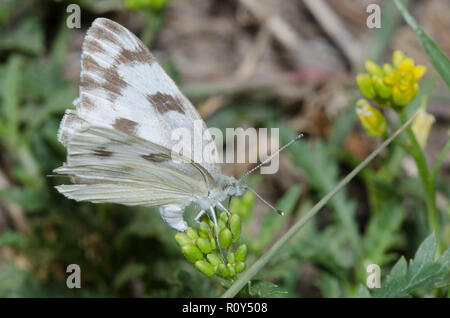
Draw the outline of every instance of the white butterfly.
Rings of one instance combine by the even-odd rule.
[[[77,110],[67,110],[61,122],[57,139],[68,149],[67,163],[56,169],[56,173],[70,176],[74,184],[56,186],[59,192],[72,199],[97,203],[109,202],[130,205],[157,206],[162,217],[170,226],[179,231],[187,230],[187,224],[183,218],[184,209],[192,203],[200,210],[196,222],[206,212],[215,220],[214,207],[226,210],[221,203],[229,196],[242,195],[248,186],[235,178],[222,175],[216,147],[203,163],[195,162],[188,155],[171,152],[174,142],[171,138],[171,130],[182,127],[192,130],[192,122],[202,119],[190,102],[180,91],[141,41],[126,28],[108,19],[98,18],[93,22],[84,40],[82,53],[79,97],[73,102]],[[206,139],[200,136],[204,146],[212,141],[208,134]]]

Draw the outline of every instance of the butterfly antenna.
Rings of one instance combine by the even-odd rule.
[[[250,170],[242,176],[240,177],[240,181],[252,173],[257,170],[262,166],[269,162],[277,155],[286,148],[290,146],[293,143],[297,141],[303,137],[304,135],[301,133],[300,133],[293,139],[280,148],[263,161],[255,167]]]
[[[248,189],[253,193],[264,203],[277,213],[282,216],[284,215],[284,212],[279,209],[276,208],[264,199],[253,189],[247,185],[247,189]]]

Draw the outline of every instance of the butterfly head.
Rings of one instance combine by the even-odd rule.
[[[247,189],[247,184],[243,183],[242,181],[238,180],[233,177],[232,176],[224,186],[224,192],[226,192],[228,196],[241,196]]]
[[[217,174],[215,177],[215,180],[218,186],[219,192],[222,195],[219,195],[225,198],[229,196],[241,196],[247,189],[247,185],[243,182],[242,181],[230,176],[226,176],[221,174]]]

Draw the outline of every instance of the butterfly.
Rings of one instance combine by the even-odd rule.
[[[215,145],[202,162],[194,161],[190,155],[171,151],[175,143],[171,135],[172,130],[183,128],[193,131],[193,121],[201,121],[204,131],[202,136],[193,136],[200,139],[203,147],[213,141],[204,122],[196,110],[158,63],[145,45],[131,32],[121,25],[106,18],[97,18],[88,30],[82,48],[79,96],[74,102],[75,110],[67,109],[62,119],[57,137],[67,150],[67,162],[53,171],[58,174],[69,176],[73,183],[55,186],[59,192],[71,199],[96,203],[115,203],[127,205],[157,206],[163,220],[171,227],[179,231],[185,231],[188,227],[183,215],[187,206],[193,204],[200,211],[194,220],[198,221],[205,213],[217,223],[215,213],[217,207],[228,212],[221,202],[230,196],[241,196],[248,188],[245,183],[233,177],[222,174],[217,149]]]

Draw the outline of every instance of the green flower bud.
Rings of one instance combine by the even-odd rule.
[[[231,245],[232,239],[232,234],[230,230],[226,228],[225,228],[219,232],[219,241],[221,245],[224,249],[226,249]]]
[[[372,80],[373,82],[378,95],[379,96],[384,99],[386,99],[390,97],[392,92],[392,88],[384,82],[383,78],[379,77],[372,77]]]
[[[215,272],[213,266],[206,261],[202,260],[198,260],[200,261],[195,262],[195,267],[201,272],[208,277],[212,276]]]
[[[243,262],[236,262],[234,266],[236,273],[240,273],[244,271],[246,267],[246,264]]]
[[[229,271],[226,265],[222,263],[223,264],[219,264],[217,270],[218,275],[222,277],[225,277],[229,276]]]
[[[197,232],[194,228],[190,227],[188,227],[188,229],[186,231],[187,236],[194,240],[198,238],[199,237]]]
[[[208,223],[206,221],[202,221],[201,224],[204,224],[199,226],[198,231],[199,236],[203,238],[209,238],[211,234],[210,235],[210,231],[206,228],[209,227]]]
[[[235,254],[231,252],[229,254],[228,252],[227,259],[227,263],[230,264],[234,264],[235,262]]]
[[[247,251],[248,249],[246,244],[241,244],[236,250],[234,254],[235,254],[235,257],[236,261],[241,262],[245,262],[247,254]]]
[[[225,224],[229,223],[228,222],[228,214],[226,212],[222,212],[219,216],[219,219]]]
[[[209,253],[206,257],[209,262],[214,266],[219,266],[217,265],[223,264],[223,262],[221,258],[217,255],[213,253]]]
[[[202,252],[193,244],[187,244],[182,247],[182,252],[185,256],[191,263],[195,263],[196,261],[204,259]]]
[[[241,228],[241,222],[240,218],[238,214],[232,214],[230,222],[230,227],[233,237],[232,243],[233,241],[233,243],[237,242],[240,236]]]
[[[384,75],[383,72],[382,68],[372,61],[370,60],[366,60],[365,63],[365,68],[368,73],[373,76],[378,76],[382,77]]]
[[[228,223],[223,222],[220,218],[217,223],[218,223],[218,231],[220,232],[222,229],[226,228],[226,224]]]
[[[215,238],[211,236],[209,239],[209,240],[212,250],[215,250],[217,247],[216,243],[216,239]]]
[[[187,244],[192,243],[191,237],[190,239],[187,235],[187,234],[182,232],[178,232],[174,237],[178,245],[181,247]]]
[[[196,244],[199,249],[205,254],[207,254],[211,252],[212,248],[210,243],[208,239],[203,238],[199,238],[196,240]]]
[[[376,96],[376,92],[371,79],[368,75],[362,74],[358,74],[356,78],[357,83],[360,90],[363,95],[364,96],[368,98],[372,98]]]
[[[387,63],[386,62],[383,66],[383,72],[385,76],[387,76],[391,74],[393,70],[393,69],[392,65],[391,65]]]
[[[235,211],[233,212],[237,214],[242,218],[247,218],[250,214],[251,213],[254,201],[254,195],[252,192],[248,191],[247,192],[246,191],[242,197],[236,198],[231,201],[230,207],[230,211]]]
[[[236,275],[236,271],[233,264],[227,264],[227,267],[229,271],[229,276],[234,277]]]

